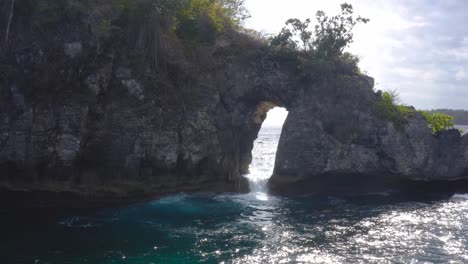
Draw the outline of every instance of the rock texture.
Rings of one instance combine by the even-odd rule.
[[[270,182],[272,191],[285,193],[297,191],[310,192],[323,188],[341,190],[343,186],[383,185],[401,180],[454,180],[467,178],[468,136],[461,137],[457,131],[447,131],[434,138],[421,116],[415,114],[404,127],[397,127],[391,122],[382,120],[374,109],[381,96],[374,92],[372,79],[358,74],[338,74],[319,82],[305,81],[298,76],[297,58],[270,50],[267,46],[239,33],[233,32],[210,45],[191,46],[180,42],[162,21],[156,19],[120,28],[117,34],[106,34],[87,24],[85,19],[77,19],[57,27],[48,26],[46,31],[33,30],[33,22],[19,15],[12,27],[9,42],[3,44],[0,54],[0,187],[4,192],[64,193],[97,199],[144,197],[187,191],[248,192],[247,182],[241,175],[248,171],[254,141],[268,110],[275,106],[287,107],[289,114],[280,141],[274,174]]]
[[[268,110],[275,105],[283,105],[294,97],[293,75],[285,64],[283,69],[267,51],[262,50],[263,45],[242,34],[232,32],[228,39],[197,47],[189,54],[184,53],[183,45],[157,20],[149,34],[144,27],[139,31],[130,26],[128,35],[123,33],[96,40],[96,33],[91,31],[85,22],[76,21],[57,28],[49,27],[47,32],[40,34],[18,23],[11,31],[22,33],[12,35],[0,54],[0,189],[6,192],[12,191],[69,194],[104,200],[122,197],[148,197],[180,192],[206,191],[223,192],[248,192],[247,180],[240,176],[248,171],[254,141]],[[140,43],[140,39],[150,39],[148,43]]]
[[[298,98],[289,110],[289,115],[284,126],[278,149],[274,174],[270,181],[271,191],[283,193],[340,192],[352,192],[386,190],[393,188],[404,189],[417,183],[438,182],[442,188],[443,182],[462,180],[468,178],[468,160],[466,154],[468,147],[468,136],[461,136],[459,130],[453,129],[434,135],[428,128],[423,117],[416,112],[409,117],[406,124],[399,125],[380,117],[375,106],[380,101],[380,95],[372,91],[373,81],[365,76],[353,76],[351,77],[341,77],[305,90],[303,95]],[[334,94],[340,96],[329,96]]]

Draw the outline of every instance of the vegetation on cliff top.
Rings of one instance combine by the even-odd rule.
[[[381,95],[381,99],[377,106],[377,111],[382,118],[392,121],[396,126],[400,128],[404,126],[407,122],[409,117],[413,115],[415,110],[411,107],[403,105],[398,102],[400,101],[398,93],[395,91],[383,91]]]
[[[435,134],[444,130],[454,128],[454,126],[453,121],[454,117],[443,113],[420,110],[419,112],[423,115],[426,120],[428,125],[432,130],[434,134]]]
[[[454,117],[453,122],[454,124],[461,125],[468,125],[468,111],[466,110],[461,110],[443,109],[435,109],[437,110],[432,110],[428,112],[434,113],[437,112],[446,114]]]
[[[413,116],[416,111],[413,107],[410,107],[405,105],[399,104],[400,99],[398,93],[395,91],[383,91],[382,94],[381,99],[377,106],[377,110],[381,117],[394,123],[398,128],[402,128],[407,122],[409,117]],[[454,117],[443,113],[420,110],[417,110],[425,119],[429,128],[431,128],[433,133],[436,134],[444,130],[449,129],[454,127],[453,121]]]
[[[114,22],[122,16],[146,16],[155,14],[168,21],[176,32],[182,37],[195,38],[201,41],[205,41],[215,37],[215,33],[238,27],[244,19],[250,16],[244,5],[244,0],[100,0],[96,1],[88,0],[67,0],[63,1],[49,0],[23,0],[19,1],[9,0],[0,5],[1,14],[5,17],[11,17],[18,22],[27,18],[31,20],[36,28],[52,27],[68,21],[73,21],[79,17],[84,18],[89,25],[99,27],[104,30],[111,30]],[[7,36],[12,21],[8,21],[6,32]]]
[[[15,24],[27,24],[32,26],[35,32],[42,32],[64,27],[67,23],[75,25],[79,22],[86,24],[98,45],[98,50],[110,36],[127,34],[123,31],[147,31],[145,36],[134,37],[135,42],[145,38],[148,42],[154,42],[158,39],[165,38],[160,36],[161,31],[172,32],[179,43],[186,44],[192,49],[194,45],[213,45],[220,36],[235,32],[251,33],[268,50],[287,50],[297,62],[297,68],[300,76],[314,79],[330,76],[336,73],[341,74],[351,74],[360,72],[358,65],[359,59],[353,55],[343,51],[353,40],[353,28],[360,23],[368,23],[368,19],[354,16],[353,7],[345,3],[341,5],[341,13],[335,16],[327,16],[322,10],[316,13],[316,24],[314,30],[310,30],[310,18],[303,22],[298,19],[289,19],[286,23],[286,27],[276,36],[272,37],[269,45],[264,37],[251,30],[242,28],[242,21],[250,16],[242,0],[101,0],[97,1],[87,0],[67,0],[63,1],[49,0],[24,0],[18,1],[8,0],[0,8],[1,17],[13,17],[5,30],[5,36],[7,42]],[[137,28],[129,28],[136,20]],[[227,38],[231,41],[236,41],[236,37]]]
[[[352,5],[344,3],[341,6],[341,13],[334,16],[328,16],[324,11],[317,11],[316,16],[316,23],[313,30],[310,30],[311,20],[307,19],[304,21],[294,18],[287,20],[286,25],[279,34],[271,38],[271,46],[278,48],[299,51],[301,64],[298,66],[301,76],[307,78],[314,79],[326,77],[337,74],[350,74],[361,73],[358,64],[360,58],[343,50],[353,42],[353,30],[356,25],[360,23],[368,23],[369,19],[359,16],[355,17]]]
[[[124,33],[124,27],[129,32],[135,32],[135,51],[144,57],[153,59],[155,66],[160,68],[161,58],[171,56],[169,51],[165,49],[167,42],[174,40],[196,50],[200,46],[212,46],[220,36],[230,32],[247,32],[262,43],[269,52],[284,54],[295,62],[299,79],[317,81],[338,75],[357,74],[361,73],[358,65],[359,57],[344,51],[353,41],[353,30],[356,25],[369,23],[369,19],[354,15],[353,6],[344,2],[341,6],[341,14],[329,16],[322,11],[317,11],[314,25],[309,18],[304,21],[294,18],[287,20],[284,27],[279,34],[268,39],[254,32],[242,28],[242,22],[250,16],[242,0],[72,0],[61,1],[51,0],[9,0],[0,6],[0,14],[5,18],[3,30],[5,43],[9,41],[13,28],[13,24],[29,24],[38,32],[50,30],[65,23],[73,23],[78,20],[85,23],[93,35],[99,50],[106,38]],[[382,117],[395,123],[398,127],[402,127],[414,112],[413,108],[398,104],[397,93],[383,92],[376,110]],[[422,113],[434,133],[453,126],[453,117],[439,113],[431,113],[424,111]],[[133,22],[137,27],[129,27]],[[173,35],[166,35],[163,31]]]

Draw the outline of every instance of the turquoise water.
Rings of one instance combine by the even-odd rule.
[[[468,263],[468,195],[380,193],[357,196],[311,196],[296,198],[288,198],[269,196],[264,191],[264,182],[271,170],[280,129],[263,129],[256,143],[250,178],[254,191],[245,195],[183,194],[121,208],[110,208],[93,212],[75,212],[64,214],[53,214],[42,212],[24,214],[0,211],[1,240],[0,249],[0,263],[327,263]]]

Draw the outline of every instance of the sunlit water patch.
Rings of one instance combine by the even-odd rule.
[[[273,172],[278,143],[281,132],[281,127],[262,127],[257,139],[255,140],[252,152],[253,159],[249,169],[250,173],[243,176],[248,179],[251,191],[258,199],[264,200],[268,200],[266,185],[268,180]]]
[[[261,183],[252,193],[243,195],[182,194],[123,208],[112,208],[90,213],[75,213],[66,215],[34,214],[21,214],[4,211],[0,213],[0,224],[2,239],[0,246],[0,263],[243,263],[468,263],[468,195],[410,195],[398,193],[386,193],[357,196],[312,196],[297,198],[285,198],[266,195]],[[258,150],[264,157],[270,155],[271,160],[254,159],[252,174],[268,179],[274,157],[268,149]],[[258,199],[261,193],[264,199]]]

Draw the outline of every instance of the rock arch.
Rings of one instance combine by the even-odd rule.
[[[148,61],[128,52],[129,48],[114,41],[97,58],[86,29],[76,26],[73,32],[60,32],[62,42],[51,47],[47,39],[54,39],[54,32],[36,43],[19,37],[9,52],[0,55],[8,70],[0,75],[0,188],[11,190],[66,192],[94,197],[146,197],[184,191],[247,191],[248,187],[241,175],[246,172],[250,163],[253,144],[268,109],[274,106],[285,107],[289,113],[279,145],[274,174],[270,182],[271,191],[283,193],[320,190],[343,191],[343,186],[350,186],[355,190],[374,187],[383,188],[395,186],[404,181],[454,181],[468,178],[468,136],[461,137],[457,131],[451,130],[434,137],[420,114],[415,113],[402,127],[380,117],[375,107],[381,98],[373,89],[373,79],[356,73],[346,73],[323,77],[313,81],[302,78],[298,73],[298,58],[270,50],[264,46],[239,35],[245,42],[199,51],[206,63],[185,59],[177,46],[167,47],[168,55],[164,70],[154,69]],[[70,56],[69,49],[71,45],[80,48]]]
[[[321,87],[307,89],[289,110],[289,114],[283,128],[283,133],[279,144],[274,172],[269,184],[272,192],[293,194],[317,192],[346,193],[377,191],[396,189],[400,190],[429,189],[443,191],[450,191],[467,188],[468,170],[468,137],[460,135],[459,131],[455,129],[449,130],[433,135],[422,116],[416,111],[401,125],[382,118],[377,107],[380,100],[380,94],[373,91],[373,80],[366,76],[355,75],[345,77],[341,76],[329,81]],[[317,89],[326,92],[325,96],[317,96],[321,93]]]

